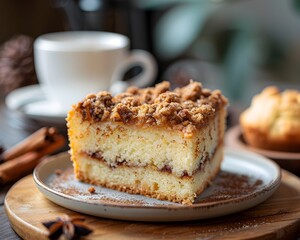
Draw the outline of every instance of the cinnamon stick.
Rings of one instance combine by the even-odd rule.
[[[39,154],[36,152],[29,152],[25,154],[16,158],[11,161],[8,161],[0,165],[0,184],[2,185],[6,183],[15,181],[28,174],[32,171],[37,164]]]
[[[31,151],[38,151],[38,150],[43,148],[51,142],[53,142],[53,139],[57,133],[56,129],[52,127],[45,127],[40,129],[25,139],[21,142],[10,149],[7,150],[2,153],[1,158],[2,162],[8,161],[24,154]]]
[[[61,135],[55,135],[51,142],[45,143],[43,147],[38,150],[30,151],[11,160],[7,161],[0,165],[0,185],[10,182],[15,181],[28,174],[32,172],[36,165],[39,163],[40,159],[49,154],[52,153],[62,147],[65,143],[65,138]]]

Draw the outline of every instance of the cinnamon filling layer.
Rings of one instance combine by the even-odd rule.
[[[119,158],[121,157],[116,157],[115,162],[112,164],[108,164],[105,160],[100,152],[81,152],[81,154],[85,155],[93,159],[95,159],[101,162],[106,163],[109,167],[113,168],[120,167],[147,167],[145,166],[131,165],[130,166],[126,160]],[[209,153],[207,152],[204,153],[205,157],[204,159],[197,169],[193,171],[192,175],[194,175],[196,172],[201,171],[208,161],[212,158],[213,158],[219,146],[217,146],[212,152],[211,158],[209,157]],[[165,173],[172,174],[172,167],[169,165],[164,165],[164,167],[160,169],[157,169],[157,171],[160,171]],[[188,175],[187,170],[184,170],[181,175],[182,179],[184,177],[191,177],[191,175]]]

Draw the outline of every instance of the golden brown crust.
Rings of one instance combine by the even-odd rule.
[[[167,82],[163,82],[152,88],[139,89],[135,87],[128,88],[126,92],[113,97],[107,92],[101,92],[87,96],[83,101],[73,106],[74,109],[82,114],[83,120],[94,121],[107,121],[122,122],[125,124],[160,126],[170,126],[179,130],[183,130],[190,132],[207,124],[209,120],[215,116],[217,110],[227,104],[227,101],[220,91],[211,91],[202,88],[200,83],[191,81],[190,84],[182,88],[175,89],[172,93],[170,90],[170,84]]]
[[[259,148],[282,151],[300,152],[300,92],[293,90],[287,90],[281,93],[276,87],[268,87],[262,91],[262,93],[254,97],[250,107],[241,114],[240,121],[245,141],[250,145]]]

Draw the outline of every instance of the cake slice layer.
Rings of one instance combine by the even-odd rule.
[[[219,146],[214,153],[209,161],[203,162],[197,171],[191,176],[176,177],[176,176],[166,171],[160,171],[149,166],[139,166],[131,167],[124,165],[120,165],[117,167],[111,167],[105,162],[82,153],[74,156],[76,160],[75,169],[76,176],[79,180],[93,184],[102,186],[130,193],[141,194],[158,199],[191,204],[196,196],[202,192],[211,182],[218,173],[223,156],[223,147]]]

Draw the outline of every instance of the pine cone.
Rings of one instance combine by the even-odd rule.
[[[37,83],[37,79],[34,67],[33,56],[33,39],[27,36],[21,35],[15,37],[4,43],[0,51],[0,88],[5,95],[11,91],[17,88],[28,85]]]

